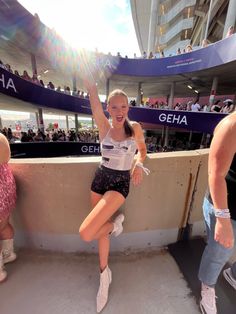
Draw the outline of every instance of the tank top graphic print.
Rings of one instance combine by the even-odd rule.
[[[102,158],[101,165],[105,166],[105,167],[116,170],[130,170],[132,166],[134,156],[137,149],[136,143],[134,139],[135,138],[127,138],[126,140],[122,141],[114,141],[110,135],[110,129],[107,134],[101,142],[101,150]]]

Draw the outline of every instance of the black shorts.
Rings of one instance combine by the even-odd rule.
[[[125,198],[127,197],[129,193],[130,177],[130,172],[128,169],[127,171],[115,170],[103,166],[99,166],[95,173],[95,177],[92,183],[91,188],[92,191],[102,195],[106,192],[111,190],[116,191],[122,194]]]

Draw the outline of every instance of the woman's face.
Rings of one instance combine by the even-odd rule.
[[[129,107],[128,102],[126,97],[122,95],[118,95],[120,96],[115,96],[111,98],[107,107],[107,109],[111,117],[113,125],[123,125],[128,115]]]

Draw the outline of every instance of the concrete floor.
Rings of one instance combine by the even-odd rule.
[[[64,254],[36,251],[29,251],[21,250],[18,254],[18,260],[11,264],[7,264],[8,280],[0,285],[0,314],[7,314],[88,314],[96,313],[96,295],[99,282],[98,259],[96,255],[74,254]],[[102,313],[107,314],[175,314],[182,313],[191,314],[200,313],[197,304],[175,262],[166,250],[133,254],[112,255],[110,259],[110,267],[113,273],[113,280],[110,290],[109,302]]]

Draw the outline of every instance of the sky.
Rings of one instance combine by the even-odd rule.
[[[93,51],[97,48],[100,51],[106,53],[110,52],[115,56],[119,50],[122,56],[127,55],[132,58],[134,54],[140,55],[137,41],[132,19],[130,4],[130,0],[18,0],[25,8],[33,14],[37,13],[42,22],[49,27],[55,29],[57,33],[61,35],[69,44],[76,48],[85,48]]]

